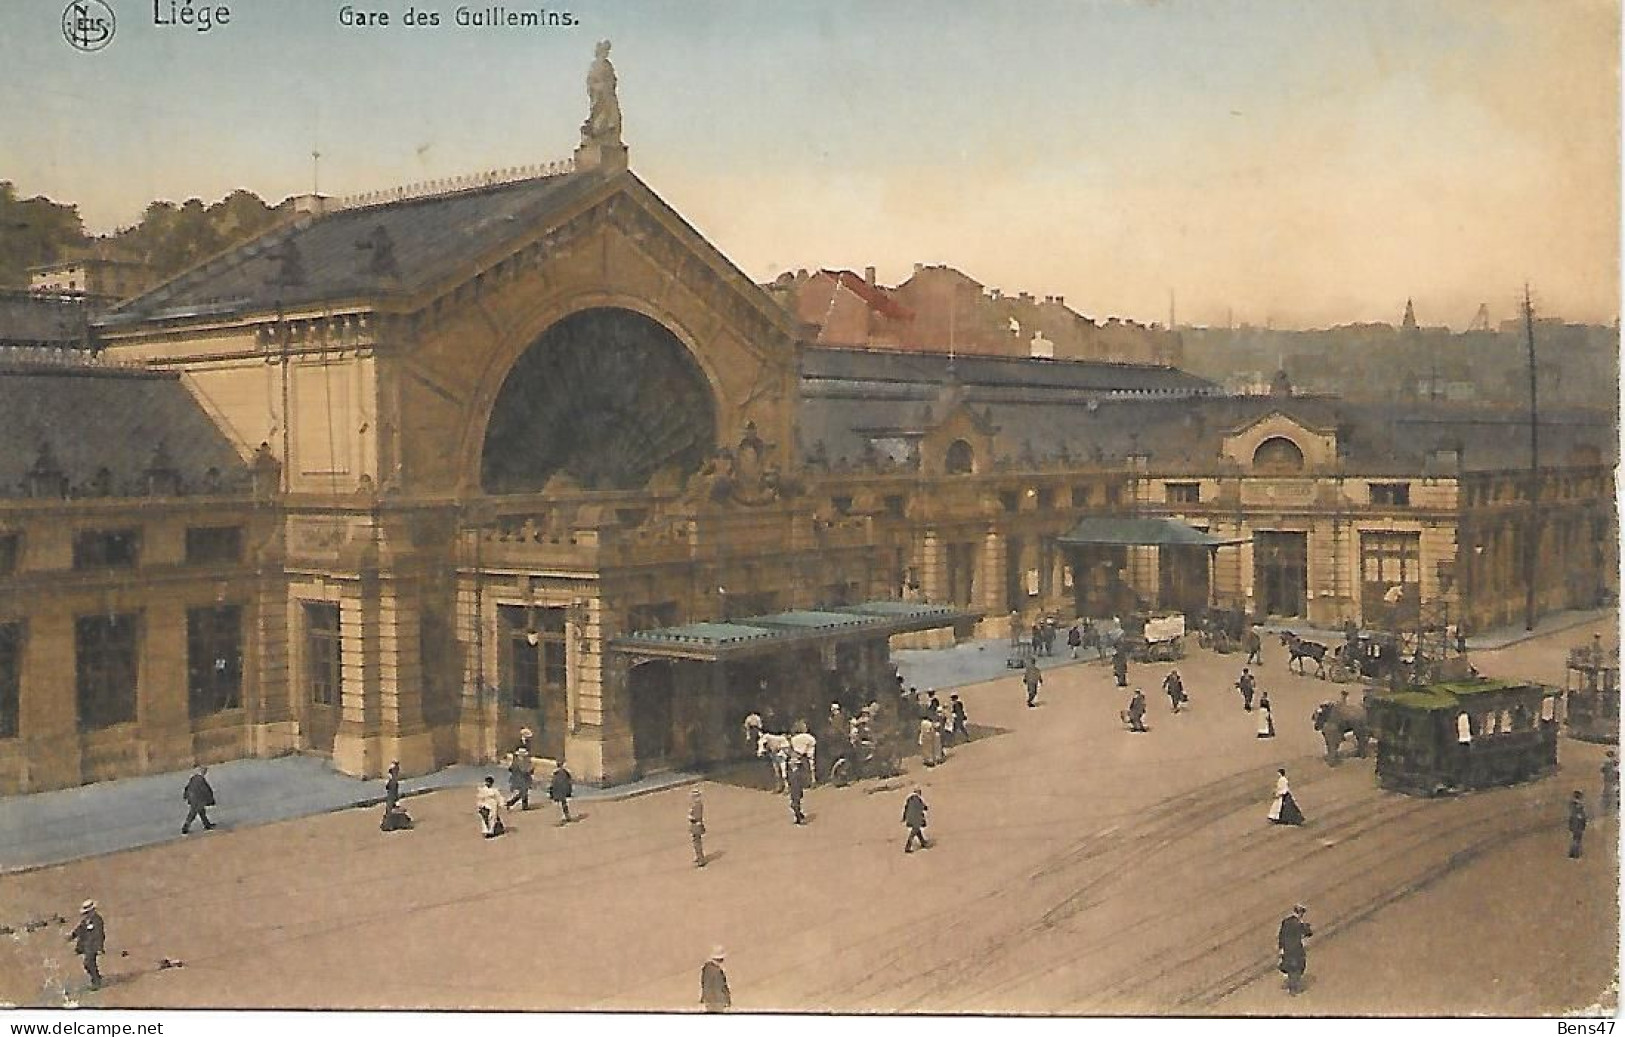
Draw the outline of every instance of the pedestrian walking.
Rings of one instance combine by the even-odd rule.
[[[957,740],[966,741],[970,739],[967,716],[964,705],[957,694],[950,694],[950,707],[956,731]]]
[[[799,825],[805,824],[805,818],[802,808],[803,795],[810,783],[811,765],[798,759],[791,764],[787,780],[789,803],[794,824]]]
[[[549,799],[557,804],[561,814],[559,825],[563,826],[573,820],[570,813],[569,801],[573,795],[573,778],[566,766],[565,761],[561,759],[557,763],[549,781],[548,792]]]
[[[916,785],[905,802],[902,813],[902,822],[909,830],[904,849],[904,853],[912,853],[916,839],[922,849],[929,848],[930,844],[922,833],[927,824],[927,813],[929,809],[923,799],[921,788]]]
[[[1163,681],[1163,690],[1170,700],[1171,712],[1178,714],[1181,710],[1181,705],[1187,700],[1180,675],[1176,669],[1170,671]]]
[[[1144,726],[1144,718],[1146,710],[1146,701],[1142,689],[1136,688],[1125,712],[1124,716],[1131,732],[1145,733],[1148,729]]]
[[[704,820],[704,804],[701,790],[697,787],[691,791],[688,819],[690,833],[696,867],[704,867],[707,863],[703,845],[703,837],[706,831]]]
[[[760,743],[760,739],[763,732],[763,723],[761,715],[757,711],[752,711],[744,717],[743,726],[744,738],[749,751],[754,752]]]
[[[1253,701],[1256,689],[1256,680],[1248,668],[1244,666],[1240,676],[1234,684],[1242,696],[1244,711],[1253,711]]]
[[[216,805],[215,795],[206,777],[207,767],[200,764],[188,780],[183,790],[183,800],[188,804],[188,812],[181,828],[182,835],[189,835],[192,823],[199,819],[206,831],[216,827],[208,818],[207,809]]]
[[[1312,930],[1306,919],[1307,907],[1301,903],[1294,907],[1293,912],[1281,921],[1278,931],[1278,969],[1285,975],[1285,989],[1291,995],[1295,996],[1302,991],[1302,982],[1307,966],[1306,950],[1303,941],[1312,935]]]
[[[1582,791],[1574,790],[1569,804],[1568,827],[1571,837],[1571,842],[1568,857],[1575,859],[1581,858],[1582,853],[1582,842],[1588,819],[1584,804]]]
[[[1296,826],[1304,824],[1305,818],[1292,795],[1285,768],[1279,768],[1273,802],[1267,816],[1271,823]]]
[[[1258,724],[1256,734],[1256,738],[1272,738],[1276,735],[1271,705],[1267,691],[1260,693],[1258,704]]]
[[[1113,669],[1117,687],[1128,687],[1127,677],[1128,671],[1128,647],[1120,640],[1114,651],[1113,658]]]
[[[67,934],[67,939],[74,943],[74,952],[81,957],[84,969],[89,979],[91,989],[99,989],[103,983],[99,967],[99,958],[105,949],[105,923],[94,900],[88,899],[82,903],[80,916],[74,929]]]
[[[1011,647],[1019,646],[1021,641],[1022,629],[1022,625],[1017,611],[1011,611],[1009,619],[1009,638]]]
[[[1075,660],[1078,658],[1078,654],[1083,642],[1081,626],[1075,622],[1068,631],[1067,638],[1067,643],[1070,650],[1070,657]]]
[[[1026,688],[1026,705],[1031,708],[1035,706],[1039,690],[1043,682],[1043,677],[1035,658],[1029,657],[1025,663],[1023,680]]]
[[[502,796],[495,786],[494,776],[487,775],[476,793],[476,810],[480,818],[482,835],[488,839],[502,835],[506,831],[501,815],[503,804]]]
[[[392,761],[387,773],[385,786],[384,812],[380,824],[380,830],[385,832],[409,829],[413,827],[411,819],[407,812],[399,806],[400,796],[400,784],[399,780],[400,766],[398,761]]]
[[[1262,665],[1261,654],[1262,640],[1257,630],[1249,627],[1244,634],[1244,647],[1247,653],[1245,661],[1248,664]]]
[[[1617,813],[1619,808],[1619,768],[1616,751],[1608,750],[1601,768],[1602,781],[1600,803],[1601,812],[1608,814]]]
[[[529,797],[534,781],[535,763],[527,748],[520,746],[513,752],[509,767],[509,788],[510,796],[505,805],[511,809],[517,804],[526,812],[529,808]]]
[[[714,950],[709,960],[702,965],[701,980],[701,995],[700,1000],[706,1012],[713,1013],[726,1012],[731,1006],[731,994],[723,965],[725,958],[725,950],[718,945]]]

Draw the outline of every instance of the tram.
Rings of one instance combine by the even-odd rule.
[[[1478,679],[1430,684],[1368,694],[1365,704],[1378,738],[1376,776],[1381,787],[1413,795],[1430,796],[1516,784],[1542,777],[1556,769],[1559,689],[1536,684]]]

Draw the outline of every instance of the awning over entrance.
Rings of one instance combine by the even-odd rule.
[[[611,640],[610,650],[635,655],[706,661],[741,658],[782,650],[786,645],[812,646],[860,637],[877,637],[946,627],[978,618],[980,613],[951,607],[899,601],[877,601],[822,610],[798,610],[718,622],[704,622],[634,632]]]
[[[1083,519],[1071,530],[1056,541],[1061,545],[1074,547],[1109,546],[1202,547],[1213,548],[1236,545],[1247,542],[1245,538],[1227,538],[1210,535],[1174,519],[1158,518],[1092,517]]]

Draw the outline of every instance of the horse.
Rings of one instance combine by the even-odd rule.
[[[799,726],[797,732],[789,735],[764,732],[758,737],[757,756],[768,758],[772,764],[776,785],[775,792],[786,792],[788,788],[788,779],[790,767],[805,763],[809,778],[815,777],[816,755],[816,738]],[[809,744],[805,753],[797,751],[795,739],[804,737]]]
[[[1305,675],[1304,659],[1310,659],[1317,664],[1317,678],[1325,679],[1325,668],[1324,661],[1328,650],[1324,644],[1303,640],[1291,631],[1283,631],[1280,635],[1280,642],[1290,652],[1289,671],[1293,664],[1297,664],[1296,672],[1300,675]]]
[[[1328,764],[1335,765],[1340,759],[1340,747],[1345,737],[1351,736],[1355,739],[1357,757],[1365,758],[1372,735],[1363,707],[1349,702],[1346,697],[1338,704],[1326,700],[1318,706],[1313,715],[1313,723],[1316,730],[1321,732],[1326,745]]]

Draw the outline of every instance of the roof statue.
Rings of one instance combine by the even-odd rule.
[[[611,45],[607,39],[597,43],[596,55],[587,75],[587,86],[589,98],[589,114],[581,129],[582,145],[621,145],[621,113],[616,92],[617,82],[614,68],[608,57]]]

